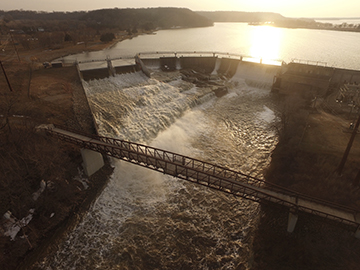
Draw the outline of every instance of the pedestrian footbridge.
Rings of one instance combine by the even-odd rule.
[[[38,127],[39,130],[45,131],[47,135],[55,137],[61,140],[75,144],[86,150],[82,151],[85,167],[93,166],[97,169],[103,165],[103,162],[101,154],[106,155],[129,162],[182,179],[201,185],[260,203],[270,202],[287,207],[289,210],[288,232],[293,232],[298,218],[298,211],[312,214],[326,219],[335,221],[344,224],[353,229],[357,238],[360,238],[360,211],[295,192],[285,188],[248,175],[206,162],[171,152],[140,144],[112,138],[86,134],[68,129],[56,127],[53,125],[43,125]],[[94,169],[90,168],[84,168],[89,171],[93,174]]]

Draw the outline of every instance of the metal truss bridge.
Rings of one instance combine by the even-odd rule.
[[[293,231],[297,220],[297,212],[300,211],[318,216],[344,224],[356,229],[355,236],[360,239],[360,211],[295,192],[285,188],[245,174],[206,162],[171,152],[140,144],[117,139],[87,134],[77,131],[67,130],[50,125],[37,127],[46,131],[46,134],[57,138],[61,140],[75,144],[83,148],[88,149],[141,166],[201,185],[260,203],[265,202],[270,202],[285,206],[290,209],[288,231]],[[294,225],[289,225],[291,221]]]

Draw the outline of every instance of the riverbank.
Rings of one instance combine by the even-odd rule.
[[[10,84],[11,91],[2,73],[0,81],[1,94],[0,107],[0,136],[1,140],[0,147],[0,201],[1,222],[0,235],[0,264],[3,269],[29,269],[30,265],[46,254],[68,229],[76,223],[87,210],[106,184],[112,172],[110,161],[106,159],[106,164],[101,170],[90,177],[86,177],[82,170],[82,160],[79,148],[36,133],[35,126],[46,123],[52,123],[83,131],[91,134],[95,132],[92,115],[75,66],[59,68],[43,68],[42,61],[49,61],[67,53],[81,53],[78,46],[73,47],[54,51],[19,51],[21,62],[16,59],[3,61],[3,66]],[[6,212],[11,213],[11,219],[20,221],[25,217],[31,217],[30,222],[22,225],[20,231],[10,237],[12,223],[3,217]],[[34,201],[34,195],[40,188],[42,181],[47,186]],[[95,45],[88,49],[95,50],[107,47],[114,43]]]

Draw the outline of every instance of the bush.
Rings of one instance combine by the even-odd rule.
[[[114,33],[104,33],[106,34],[102,34],[100,38],[101,41],[104,42],[111,42],[114,38],[115,40],[115,36]]]

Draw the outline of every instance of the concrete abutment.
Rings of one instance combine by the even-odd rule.
[[[92,150],[86,149],[81,149],[81,153],[83,161],[82,165],[87,176],[90,176],[96,172],[104,166],[104,160],[102,154],[98,152]]]
[[[297,212],[291,209],[289,213],[288,219],[288,223],[287,230],[290,234],[291,233],[294,231],[298,218],[298,216]]]

